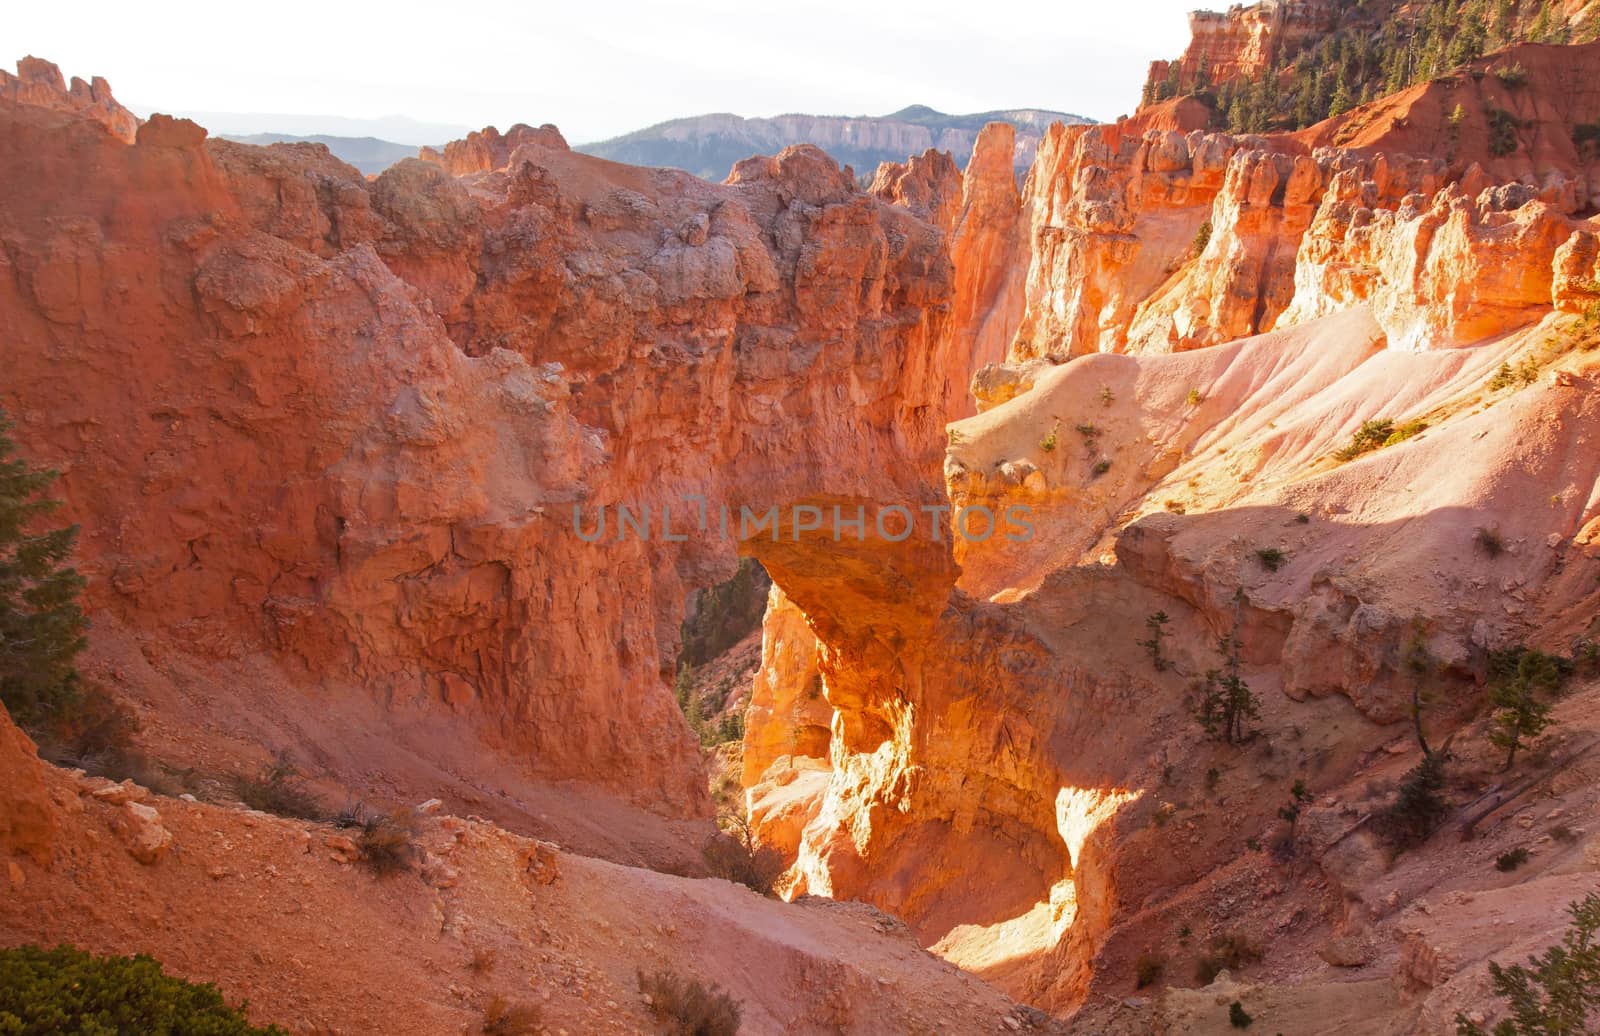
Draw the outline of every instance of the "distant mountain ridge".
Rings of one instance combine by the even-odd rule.
[[[884,116],[828,116],[789,114],[768,118],[747,118],[723,112],[672,120],[608,140],[576,146],[574,150],[628,164],[680,168],[714,182],[724,179],[735,162],[757,154],[772,154],[791,144],[810,143],[820,147],[842,164],[852,165],[858,175],[870,176],[881,161],[901,162],[930,148],[949,152],[964,169],[981,126],[994,121],[1008,122],[1018,129],[1014,167],[1024,171],[1031,163],[1039,141],[1051,123],[1084,124],[1095,121],[1078,115],[1042,109],[1017,109],[953,115],[918,104]]]
[[[267,145],[277,143],[316,143],[325,145],[333,155],[368,175],[376,175],[402,159],[419,155],[419,147],[371,137],[347,137],[323,134],[302,136],[278,133],[257,133],[246,135],[222,134],[224,139],[252,145]]]

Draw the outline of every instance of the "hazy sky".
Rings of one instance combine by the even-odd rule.
[[[921,0],[915,3],[824,2],[769,4],[748,0],[525,2],[473,0],[427,4],[288,0],[272,3],[73,0],[69,3],[12,3],[0,26],[7,62],[29,53],[57,62],[67,76],[105,75],[122,101],[161,110],[300,113],[368,117],[402,114],[428,122],[472,126],[555,122],[574,143],[600,139],[669,118],[718,111],[754,116],[796,111],[829,114],[883,114],[916,102],[951,112],[1041,106],[1108,120],[1134,109],[1148,60],[1179,53],[1187,39],[1185,12],[1203,4],[1194,0],[1122,0],[1092,3],[1025,0]]]

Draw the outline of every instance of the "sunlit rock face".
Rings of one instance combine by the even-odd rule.
[[[951,510],[1027,508],[1034,535],[915,544],[749,543],[784,595],[769,615],[771,633],[791,629],[798,608],[817,648],[770,660],[758,680],[793,691],[816,672],[832,717],[828,756],[776,757],[750,786],[752,815],[794,864],[795,890],[862,898],[903,915],[939,951],[1036,1003],[1063,1012],[1125,990],[1134,959],[1188,923],[1226,934],[1205,904],[1263,876],[1240,844],[1277,837],[1276,785],[1313,771],[1321,785],[1356,797],[1371,746],[1407,738],[1416,689],[1406,652],[1425,646],[1438,705],[1434,743],[1468,722],[1493,647],[1533,636],[1560,646],[1583,625],[1584,593],[1565,566],[1595,562],[1594,462],[1566,469],[1596,429],[1591,367],[1574,320],[1600,299],[1586,165],[1577,161],[1530,185],[1476,154],[1468,135],[1455,155],[1329,146],[1324,128],[1298,137],[1240,137],[1130,125],[1052,130],[1019,200],[1022,312],[1004,362],[981,367],[972,384],[979,414],[949,426],[943,479]],[[1261,736],[1236,757],[1203,734],[1193,712],[1221,637],[1238,637],[1237,666],[1262,699]],[[1329,930],[1337,960],[1364,956],[1370,917],[1311,897],[1292,903]],[[1334,886],[1355,889],[1369,870],[1358,845],[1330,846],[1339,820],[1328,815],[1314,853]],[[1365,455],[1339,458],[1363,422],[1385,419],[1410,430]],[[1529,388],[1485,390],[1501,364],[1533,356]],[[1485,572],[1481,528],[1518,548],[1505,571]],[[1165,613],[1169,669],[1151,663],[1148,619]],[[958,250],[957,297],[990,263]],[[751,746],[777,741],[775,709]],[[1277,923],[1269,896],[1249,923]],[[1437,102],[1423,89],[1406,102],[1418,113]],[[1580,50],[1562,59],[1579,68],[1599,57]],[[815,735],[816,710],[793,727]]]

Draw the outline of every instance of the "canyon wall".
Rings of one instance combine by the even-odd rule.
[[[1168,352],[1219,344],[1374,298],[1381,323],[1399,347],[1422,348],[1475,341],[1537,320],[1550,302],[1549,265],[1556,249],[1600,208],[1600,153],[1584,143],[1584,127],[1600,123],[1600,94],[1569,87],[1600,59],[1600,44],[1580,47],[1522,47],[1294,135],[1244,136],[1145,127],[1143,119],[1107,127],[1057,128],[1045,139],[1022,202],[1030,223],[1025,311],[1011,346],[1012,360],[1065,359],[1093,352]],[[1485,70],[1516,62],[1534,86],[1510,86]],[[1518,128],[1510,147],[1495,141],[1493,126],[1508,119]],[[1526,254],[1512,269],[1490,258],[1511,248]],[[1562,96],[1559,108],[1539,100]]]
[[[1240,892],[1280,878],[1241,844],[1278,838],[1278,800],[1262,790],[1300,777],[1341,796],[1311,854],[1329,896],[1300,898],[1295,922],[1332,946],[1365,945],[1398,908],[1348,905],[1377,849],[1334,845],[1338,817],[1359,818],[1357,778],[1378,744],[1404,759],[1413,688],[1405,657],[1419,636],[1430,658],[1435,731],[1464,730],[1475,713],[1490,651],[1528,640],[1562,652],[1593,628],[1600,474],[1586,446],[1599,431],[1591,343],[1599,300],[1593,158],[1573,144],[1600,116],[1600,97],[1553,87],[1596,74],[1597,47],[1523,48],[1478,64],[1523,60],[1541,91],[1521,93],[1465,71],[1296,135],[1240,136],[1146,126],[1053,127],[1015,208],[1025,233],[964,252],[955,238],[957,300],[992,269],[1028,270],[1019,295],[998,291],[986,314],[1022,311],[1004,363],[981,369],[973,385],[982,413],[950,425],[944,471],[950,507],[1029,508],[1033,535],[911,544],[748,543],[784,595],[768,633],[792,629],[795,606],[818,642],[814,655],[764,658],[769,701],[790,702],[814,678],[833,713],[825,770],[808,708],[806,748],[781,756],[781,708],[751,731],[750,816],[793,861],[794,890],[865,899],[902,915],[925,941],[1016,995],[1060,1013],[1120,989],[1136,955],[1194,925],[1197,947],[1241,924],[1275,925],[1273,894]],[[1263,700],[1256,735],[1234,755],[1193,720],[1205,670],[1219,666],[1218,639],[1238,636],[1235,665]],[[1365,457],[1339,454],[1369,420],[1410,429]],[[1151,615],[1168,615],[1172,668],[1156,668],[1141,640]],[[1515,113],[1524,150],[1498,154],[1485,130],[1497,110]],[[1404,149],[1460,103],[1453,148]],[[958,337],[983,324],[964,316]]]
[[[657,809],[694,814],[707,808],[700,757],[665,685],[687,594],[732,573],[736,544],[716,534],[718,504],[764,509],[798,490],[923,497],[935,473],[946,399],[958,398],[971,372],[945,354],[954,278],[940,229],[862,192],[830,159],[811,146],[741,163],[723,187],[674,172],[626,167],[570,152],[553,128],[485,132],[369,181],[316,145],[247,146],[212,140],[195,124],[155,115],[130,137],[107,125],[108,95],[69,89],[35,65],[0,96],[0,166],[10,187],[0,202],[0,330],[12,372],[0,393],[31,459],[61,468],[65,515],[83,526],[79,552],[97,628],[88,668],[137,699],[182,668],[212,714],[249,726],[258,715],[287,712],[294,740],[333,748],[358,703],[376,703],[420,765],[476,768],[492,788],[497,767],[594,783]],[[346,780],[404,781],[404,773],[377,774],[351,749]],[[648,516],[650,539],[618,529],[621,505]],[[686,494],[709,500],[710,523],[702,521]]]

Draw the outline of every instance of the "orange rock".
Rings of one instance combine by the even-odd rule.
[[[827,701],[817,656],[817,642],[802,611],[775,586],[771,589],[763,622],[761,661],[746,713],[742,781],[747,788],[764,779],[767,769],[781,758],[798,757],[824,760],[828,759],[832,708]]]
[[[465,139],[446,144],[442,151],[431,147],[422,147],[419,152],[420,160],[441,166],[451,177],[505,169],[516,151],[525,145],[565,151],[569,149],[564,137],[555,126],[547,124],[534,128],[518,122],[503,135],[493,126],[469,133]]]
[[[0,102],[20,103],[81,115],[98,123],[125,143],[132,143],[140,121],[113,97],[109,83],[103,78],[95,77],[88,83],[75,76],[68,88],[58,67],[53,63],[29,56],[18,61],[16,76],[0,69]]]
[[[207,138],[207,130],[190,120],[157,113],[139,127],[136,136],[136,144],[148,147],[198,148]]]
[[[51,797],[43,776],[45,765],[38,758],[34,744],[12,723],[4,708],[0,705],[0,847],[7,851],[27,855],[43,866],[50,863],[56,830],[61,822],[60,811]]]
[[[1022,317],[1026,276],[1027,225],[1023,219],[1022,198],[1016,186],[1010,160],[1015,144],[1015,130],[1007,123],[990,123],[981,131],[965,173],[959,212],[951,234],[950,251],[956,274],[951,353],[961,369],[970,373],[1003,359]],[[967,384],[959,384],[960,401],[953,400],[947,412],[953,417],[968,413]]]
[[[875,174],[868,193],[915,212],[929,222],[948,231],[952,227],[961,204],[962,174],[948,153],[929,148],[920,155],[913,155],[904,163],[881,163]]]
[[[1554,267],[1552,289],[1555,307],[1562,312],[1584,313],[1600,299],[1600,234],[1593,230],[1580,229],[1573,232],[1572,236],[1557,249],[1553,261]]]
[[[1338,7],[1327,0],[1300,0],[1296,2],[1272,1],[1248,5],[1234,4],[1225,12],[1198,10],[1189,13],[1190,43],[1178,61],[1152,61],[1147,78],[1146,95],[1151,95],[1176,70],[1179,88],[1185,93],[1199,85],[1203,73],[1207,85],[1258,78],[1263,72],[1278,67],[1304,43],[1332,29]]]

